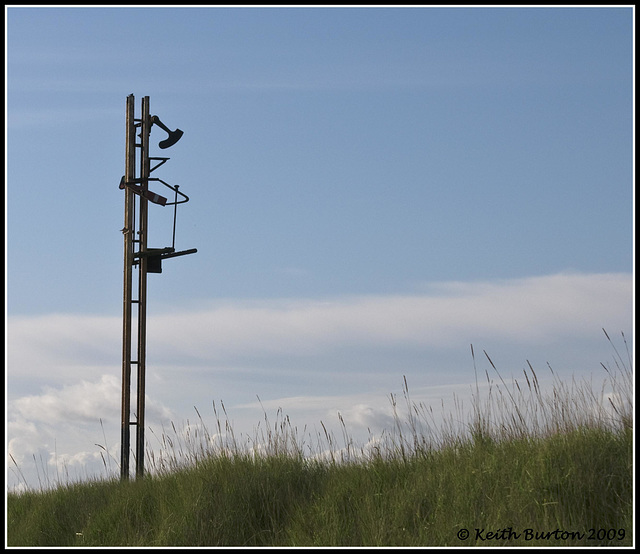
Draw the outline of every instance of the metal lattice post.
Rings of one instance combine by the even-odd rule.
[[[136,477],[141,478],[144,473],[145,380],[146,364],[146,315],[147,293],[147,258],[144,254],[147,250],[148,201],[144,194],[148,191],[149,163],[149,140],[151,121],[149,110],[149,96],[142,99],[142,116],[140,120],[135,119],[135,98],[131,94],[127,99],[126,128],[126,161],[124,181],[125,198],[124,257],[123,333],[122,398],[121,427],[121,479],[128,480],[130,476],[131,425],[136,425]],[[135,420],[131,421],[131,377],[133,365],[137,366],[137,387]],[[135,360],[132,356],[133,326],[133,304],[137,304],[137,324]],[[138,269],[137,299],[133,299],[133,268],[135,264]],[[140,177],[136,178],[136,148],[140,148]],[[143,194],[135,194],[132,188],[126,183],[139,182]],[[136,143],[136,128],[140,128],[141,143]],[[139,206],[137,230],[135,220],[136,200]],[[133,248],[138,245],[137,253]]]
[[[123,332],[122,384],[121,441],[121,480],[130,479],[131,426],[136,425],[136,479],[144,476],[145,436],[146,328],[147,293],[147,273],[162,273],[161,261],[165,259],[195,253],[196,249],[175,252],[175,206],[190,200],[184,193],[158,178],[150,178],[150,173],[168,160],[168,158],[150,157],[150,132],[154,123],[168,134],[168,138],[158,143],[161,149],[169,148],[179,140],[183,133],[180,129],[172,130],[165,126],[157,116],[150,116],[149,96],[143,97],[141,119],[135,119],[135,97],[129,94],[126,105],[126,154],[125,173],[119,187],[125,191],[124,258]],[[148,248],[148,213],[149,201],[163,206],[167,204],[167,198],[149,190],[149,180],[163,184],[175,193],[174,209],[173,245],[166,248]],[[133,365],[137,366],[137,390],[135,419],[131,418],[131,382]],[[134,299],[133,267],[137,267],[137,299]],[[137,327],[135,358],[132,358],[133,327]],[[140,149],[140,174],[136,178],[136,149]],[[133,304],[137,304],[136,323],[133,323]],[[140,129],[140,142],[136,142],[136,129]],[[160,162],[151,169],[150,160]],[[136,230],[136,204],[138,208],[138,221]]]

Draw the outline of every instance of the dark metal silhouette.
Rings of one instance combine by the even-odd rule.
[[[170,185],[161,179],[150,177],[151,173],[170,158],[149,157],[149,143],[151,127],[156,124],[168,133],[169,137],[159,143],[159,147],[165,149],[175,144],[184,133],[180,130],[170,131],[156,116],[150,117],[148,96],[143,97],[141,119],[135,119],[134,95],[128,95],[126,105],[126,154],[125,173],[120,182],[119,188],[125,191],[124,254],[122,401],[121,422],[121,456],[120,473],[123,480],[129,480],[130,436],[130,426],[136,426],[136,478],[142,478],[144,471],[145,388],[146,368],[146,329],[147,273],[162,273],[162,259],[195,253],[196,249],[175,252],[175,230],[177,205],[186,202],[190,199],[175,186]],[[147,248],[148,202],[163,206],[174,205],[173,242],[172,247],[160,248]],[[174,192],[175,198],[173,202],[149,190],[149,181],[159,182]],[[133,366],[137,367],[137,393],[136,406],[133,420],[131,414],[131,379]],[[132,352],[133,324],[132,311],[137,306],[137,339],[135,357]],[[134,297],[133,267],[138,269],[137,298]],[[140,149],[140,174],[136,177],[136,149]],[[136,143],[136,131],[139,127],[141,142]],[[158,163],[153,168],[150,164],[151,159]],[[139,215],[136,230],[136,210]]]
[[[165,126],[160,120],[157,116],[152,116],[151,123],[157,125],[168,133],[169,137],[159,143],[159,147],[162,149],[168,148],[174,145],[183,135],[183,131],[179,129],[172,131]]]

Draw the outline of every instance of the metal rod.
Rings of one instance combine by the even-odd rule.
[[[176,226],[177,212],[177,208],[178,200],[177,202],[178,194],[178,190],[179,186],[175,184],[175,193],[174,208],[173,227],[172,246],[175,250],[175,238]]]
[[[165,157],[150,157],[149,160],[159,161],[159,163],[154,166],[155,167],[150,168],[150,173],[168,161],[171,158]]]
[[[140,220],[139,224],[140,240],[139,276],[138,331],[138,368],[137,391],[136,461],[136,479],[142,478],[144,473],[144,440],[145,418],[145,389],[146,355],[146,315],[147,293],[147,272],[148,258],[143,254],[147,251],[148,201],[146,197],[140,195]],[[149,97],[145,96],[142,100],[141,153],[141,161],[140,176],[144,190],[148,190],[148,180],[150,172],[149,147],[151,124],[149,105]]]
[[[156,181],[161,183],[178,194],[184,198],[184,200],[173,202],[167,202],[165,205],[181,204],[189,201],[189,197],[182,192],[178,191],[179,186],[177,185],[173,186],[158,178],[150,177],[147,181]]]
[[[121,479],[129,480],[130,429],[130,395],[131,373],[131,332],[132,322],[131,318],[132,296],[133,239],[134,231],[134,217],[135,199],[133,193],[128,187],[125,191],[125,209],[123,234],[124,238],[124,275],[123,298],[123,351],[122,374],[121,440]],[[126,100],[126,141],[125,180],[135,178],[135,150],[134,95],[129,95]]]
[[[162,255],[175,252],[175,248],[171,247],[164,248],[149,248],[144,252],[134,252],[134,258],[139,258],[143,256],[156,255]]]
[[[192,249],[164,254],[161,255],[162,259],[166,259],[190,254],[198,252],[196,248]]]

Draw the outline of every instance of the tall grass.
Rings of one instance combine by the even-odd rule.
[[[588,380],[563,382],[550,367],[552,386],[544,388],[530,363],[521,378],[505,380],[485,351],[488,366],[483,379],[476,378],[471,413],[465,413],[461,401],[454,399],[454,412],[439,422],[432,407],[412,400],[405,377],[401,397],[389,395],[395,426],[359,445],[353,440],[341,415],[341,434],[337,437],[320,421],[322,431],[313,435],[305,428],[298,430],[280,409],[272,422],[265,411],[252,436],[235,435],[223,403],[212,405],[216,423],[210,430],[196,407],[197,420],[151,435],[147,456],[148,473],[144,480],[126,482],[110,479],[63,485],[58,488],[8,495],[8,541],[10,545],[166,545],[386,545],[491,546],[504,545],[583,546],[632,544],[633,507],[632,490],[633,380],[631,356],[623,334],[628,360],[624,360],[614,346],[614,367],[602,366],[608,377],[598,392]],[[107,472],[112,462],[108,455],[103,461]],[[471,348],[476,375],[476,356]]]

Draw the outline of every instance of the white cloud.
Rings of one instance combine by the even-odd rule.
[[[8,452],[15,460],[19,464],[23,462],[26,456],[30,455],[36,451],[42,443],[43,439],[43,435],[34,422],[20,418],[20,419],[9,421],[7,423],[8,447]]]
[[[35,478],[40,483],[66,482],[91,476],[106,477],[106,468],[112,474],[117,471],[120,446],[114,435],[119,434],[121,403],[121,386],[119,378],[112,375],[103,375],[95,382],[84,380],[74,385],[65,385],[60,388],[46,386],[41,394],[23,396],[9,402],[7,408],[8,468],[14,475],[13,485],[28,478],[29,486],[35,486]],[[160,424],[174,418],[174,413],[156,400],[147,398],[145,415],[147,424]],[[109,441],[105,432],[105,426],[108,430]]]
[[[65,421],[87,422],[96,419],[97,414],[118,413],[121,395],[120,390],[120,384],[116,377],[111,375],[104,375],[97,384],[81,380],[80,384],[64,386],[60,391],[50,387],[45,387],[45,392],[39,395],[25,396],[14,401],[13,406],[17,415],[27,418],[33,421],[40,421],[52,424]]]
[[[325,301],[311,300],[227,304],[199,311],[179,312],[157,316],[149,324],[149,336],[156,348],[182,352],[189,356],[212,360],[219,357],[249,354],[267,355],[280,354],[310,354],[346,346],[389,347],[448,347],[463,340],[468,343],[491,338],[509,339],[532,343],[540,340],[579,336],[601,327],[617,329],[628,325],[631,320],[632,278],[630,274],[599,274],[595,275],[561,274],[552,276],[513,280],[495,283],[451,283],[434,287],[435,292],[419,295],[350,297]]]
[[[621,330],[628,334],[632,321],[632,278],[631,274],[560,275],[484,283],[440,283],[414,295],[344,297],[325,300],[228,301],[196,310],[184,309],[148,317],[148,355],[155,370],[148,375],[146,421],[152,426],[183,418],[196,406],[204,413],[213,398],[222,398],[231,411],[233,432],[249,432],[265,412],[283,411],[297,428],[321,435],[320,421],[339,439],[341,435],[340,413],[348,429],[364,443],[394,424],[388,392],[400,388],[402,376],[407,374],[413,400],[431,405],[437,412],[450,413],[452,392],[468,399],[473,373],[468,344],[474,343],[480,377],[487,362],[481,354],[486,347],[506,379],[529,359],[537,369],[549,359],[553,366],[588,371],[598,365],[609,348],[600,329],[605,327],[613,337]],[[7,324],[8,397],[7,420],[9,451],[25,473],[35,454],[49,467],[73,469],[91,466],[99,474],[104,471],[101,455],[116,469],[119,448],[121,317],[53,314],[33,317],[8,317]],[[108,454],[96,445],[103,442],[102,418],[108,438]],[[257,392],[263,402],[251,402]]]
[[[113,364],[117,365],[121,363],[122,319],[115,317],[65,314],[49,314],[45,315],[9,317],[7,323],[7,359],[10,379],[34,376],[44,377],[48,381],[66,380],[78,377],[78,366],[85,371],[90,367],[90,374],[83,373],[84,378],[98,377],[94,371],[103,371],[102,364]]]
[[[119,378],[113,375],[103,375],[98,382],[91,382],[84,380],[74,385],[66,385],[59,389],[46,386],[44,394],[25,396],[12,401],[12,410],[19,417],[33,421],[38,421],[53,424],[62,422],[79,424],[89,422],[94,422],[106,414],[113,414],[119,417],[121,402],[121,383]],[[149,399],[146,412],[148,419],[159,421],[166,420],[171,417],[171,411],[154,401]]]
[[[632,320],[632,275],[621,274],[566,274],[484,283],[438,283],[422,294],[386,296],[359,296],[322,300],[230,301],[195,310],[177,310],[147,317],[147,353],[164,363],[194,364],[235,364],[245,357],[314,356],[349,350],[380,352],[393,349],[458,348],[464,345],[500,340],[532,345],[542,341],[558,343],[567,339],[591,336],[603,327],[613,332],[628,331]],[[87,379],[97,379],[100,374],[115,370],[121,363],[121,318],[66,314],[55,314],[35,317],[9,317],[8,322],[8,359],[10,379],[46,376],[48,382],[65,382],[78,376],[79,367],[89,372]]]

